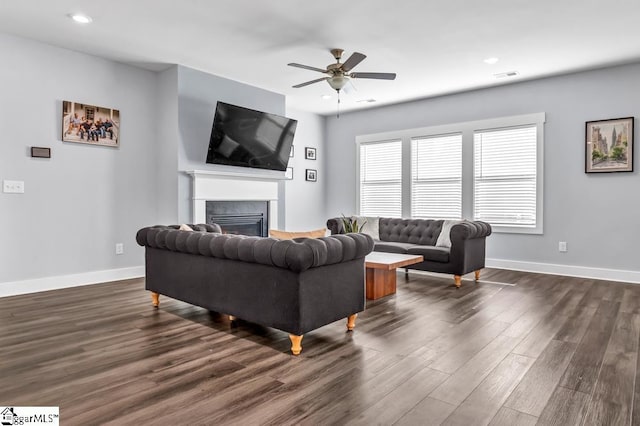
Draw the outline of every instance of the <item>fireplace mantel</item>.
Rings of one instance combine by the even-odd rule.
[[[240,179],[261,180],[271,180],[278,181],[285,180],[285,172],[269,170],[248,169],[256,172],[252,173],[248,172],[224,170],[217,171],[205,170],[194,170],[186,171],[184,172],[193,178],[211,176],[236,178]]]
[[[192,177],[193,223],[206,223],[206,201],[269,201],[269,228],[274,229],[279,229],[278,218],[278,182],[284,179],[284,172],[274,172],[280,174],[264,173],[259,174],[225,171],[202,171],[194,170],[185,172]]]

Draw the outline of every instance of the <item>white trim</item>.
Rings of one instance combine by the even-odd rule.
[[[253,169],[248,169],[253,171],[253,173],[248,171],[246,172],[231,170],[188,170],[183,172],[193,177],[193,178],[200,177],[216,176],[219,177],[227,177],[258,180],[262,181],[267,180],[273,180],[277,181],[286,179],[285,176],[286,171]],[[237,167],[233,168],[237,170]]]
[[[279,187],[279,178],[272,178],[247,174],[227,172],[191,171],[186,171],[192,178],[192,223],[207,223],[206,214],[206,201],[267,201],[269,205],[269,229],[280,229],[278,211]]]
[[[393,140],[426,137],[445,134],[470,132],[495,128],[508,127],[524,124],[534,124],[546,121],[546,113],[545,112],[535,113],[486,119],[466,122],[462,122],[425,127],[399,130],[374,134],[360,135],[356,136],[355,144],[377,142],[384,142]]]
[[[48,277],[19,281],[0,283],[0,297],[4,297],[67,288],[129,279],[145,277],[145,266],[138,266],[126,268],[88,272],[61,276]]]
[[[613,269],[568,265],[519,261],[500,259],[486,259],[486,266],[494,268],[538,273],[559,275],[612,281],[616,281],[640,284],[640,271],[636,271]]]

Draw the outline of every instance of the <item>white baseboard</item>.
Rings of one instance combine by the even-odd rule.
[[[133,267],[109,270],[95,271],[77,274],[41,278],[19,281],[0,283],[0,297],[4,297],[73,287],[142,277],[146,274],[144,266]]]
[[[635,271],[612,269],[567,265],[543,263],[516,261],[500,259],[486,259],[486,266],[494,268],[540,273],[559,275],[586,278],[633,283],[640,284],[640,271]]]

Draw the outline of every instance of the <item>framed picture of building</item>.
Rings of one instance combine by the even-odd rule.
[[[634,117],[620,118],[586,122],[585,139],[585,173],[629,172],[633,172]]]
[[[119,147],[120,137],[120,115],[119,110],[110,108],[68,101],[63,101],[62,116],[62,141],[115,147]]]

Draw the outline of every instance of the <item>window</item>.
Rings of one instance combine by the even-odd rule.
[[[370,216],[440,219],[469,219],[487,221],[496,233],[516,233],[543,234],[543,144],[545,113],[523,115],[358,136],[355,141],[358,147],[357,198],[359,215]]]
[[[367,216],[402,217],[402,143],[399,139],[394,141],[360,144],[360,215]]]
[[[474,219],[488,222],[496,226],[508,226],[534,228],[537,222],[536,218],[537,214],[537,129],[535,124],[523,127],[478,131],[474,132]]]
[[[462,134],[434,136],[412,139],[412,171],[411,204],[412,217],[417,218],[460,219],[462,215]]]

